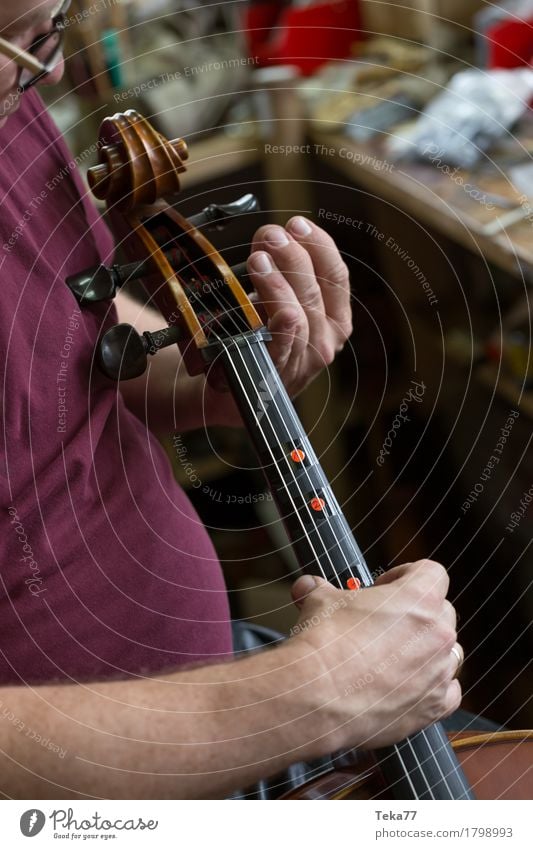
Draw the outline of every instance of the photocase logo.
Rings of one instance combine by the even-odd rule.
[[[23,813],[20,819],[20,828],[23,835],[29,837],[36,836],[43,829],[46,819],[45,814],[41,811],[37,809],[30,809]]]

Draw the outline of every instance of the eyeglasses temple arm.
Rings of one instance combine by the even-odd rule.
[[[16,62],[20,66],[36,74],[41,73],[46,70],[45,66],[29,53],[17,47],[0,37],[0,52]]]

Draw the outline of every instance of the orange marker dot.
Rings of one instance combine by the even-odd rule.
[[[360,580],[354,577],[350,577],[347,581],[346,586],[348,590],[353,591],[359,590],[361,586],[361,584]]]
[[[305,458],[305,453],[300,449],[295,448],[297,449],[292,450],[290,455],[292,460],[296,463],[302,462]]]
[[[315,497],[311,500],[310,505],[313,510],[318,512],[323,510],[325,506],[325,502],[322,498],[316,497]]]

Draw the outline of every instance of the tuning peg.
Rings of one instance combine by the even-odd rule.
[[[241,215],[258,211],[260,207],[258,200],[253,194],[248,193],[232,203],[224,204],[211,204],[196,215],[191,216],[188,220],[194,227],[199,228],[206,225],[214,226],[215,229],[221,230],[229,220]]]
[[[115,264],[111,266],[99,265],[91,267],[75,275],[71,275],[66,279],[66,283],[73,293],[80,304],[87,303],[94,303],[107,300],[112,300],[116,295],[119,288],[127,281],[137,279],[149,273],[152,269],[149,260],[140,263],[135,262],[122,266]]]
[[[104,334],[99,343],[98,350],[98,363],[101,371],[112,380],[128,380],[142,375],[146,369],[148,355],[154,355],[160,349],[177,343],[181,334],[179,328],[175,326],[170,326],[159,331],[152,332],[146,331],[141,335],[130,324],[122,323],[112,327]]]
[[[110,266],[100,265],[93,266],[67,278],[65,282],[81,305],[114,299],[119,288],[126,282],[136,280],[153,272],[152,262],[148,259],[141,262],[134,262],[122,266],[115,264]],[[249,193],[231,203],[219,205],[211,204],[200,213],[190,218],[189,222],[197,228],[207,225],[220,229],[230,220],[238,216],[259,210],[259,202],[255,196]],[[242,263],[233,270],[236,276],[240,278],[248,274]],[[176,256],[164,253],[173,268],[176,264]]]
[[[123,266],[116,264],[108,267],[104,265],[93,266],[77,274],[67,277],[66,282],[80,304],[112,300],[116,295],[119,288],[125,283],[142,277],[153,272],[153,268],[149,260],[138,263],[133,262]],[[246,261],[232,267],[233,274],[240,280],[249,276],[246,267]],[[170,254],[166,257],[170,261]]]

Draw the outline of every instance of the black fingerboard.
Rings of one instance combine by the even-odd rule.
[[[372,576],[271,359],[267,349],[265,333],[246,333],[218,341],[210,346],[209,359],[222,365],[226,379],[252,440],[271,492],[299,563],[304,572],[323,576],[339,589],[367,588],[373,584]],[[393,799],[418,799],[475,799],[472,791],[441,725],[437,723],[396,745],[375,751],[379,766]]]

